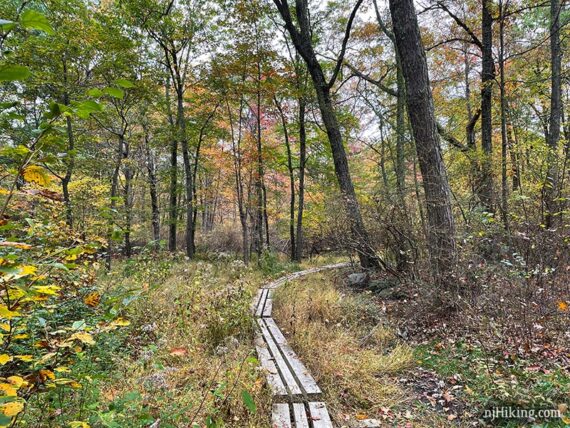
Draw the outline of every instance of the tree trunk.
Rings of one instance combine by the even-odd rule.
[[[556,197],[558,189],[558,176],[557,157],[558,145],[560,137],[561,115],[561,60],[560,37],[560,0],[551,0],[550,7],[550,39],[551,61],[551,84],[550,111],[547,142],[549,152],[547,159],[547,175],[545,183],[544,197],[545,213],[544,222],[547,228],[553,227],[557,208]]]
[[[169,196],[169,226],[168,245],[169,251],[173,252],[176,251],[177,243],[177,179],[177,169],[178,171],[177,159],[178,143],[177,138],[173,137],[170,146],[170,173]],[[166,98],[168,119],[172,129],[175,127],[173,116],[171,111],[170,88],[170,81],[168,81],[165,87]]]
[[[502,0],[499,0],[500,19],[499,24],[499,65],[500,77],[499,81],[500,97],[501,127],[501,212],[504,226],[507,231],[509,230],[509,225],[508,190],[507,161],[508,142],[507,115],[505,87],[505,63],[504,65],[505,51],[504,35],[505,27],[505,6]]]
[[[295,224],[295,182],[291,148],[285,115],[281,106],[276,97],[274,101],[281,118],[287,157],[287,166],[289,178],[290,190],[289,217],[290,252],[291,261],[295,261],[296,255]]]
[[[106,269],[110,272],[112,265],[113,240],[114,222],[114,218],[116,210],[116,201],[118,192],[120,167],[121,167],[123,155],[123,145],[124,141],[122,137],[119,137],[117,152],[117,158],[116,163],[111,180],[110,205],[107,230],[107,242]]]
[[[145,126],[143,125],[145,136],[144,135],[145,140],[146,168],[147,168],[149,189],[151,204],[151,220],[153,243],[154,250],[158,250],[160,245],[160,215],[158,199],[156,164],[153,153],[152,153],[148,139],[148,134]]]
[[[299,179],[298,208],[297,216],[296,238],[295,261],[300,262],[302,258],[304,241],[303,232],[303,218],[304,204],[305,182],[306,149],[306,125],[305,121],[306,105],[306,101],[304,97],[300,95],[299,100]]]
[[[481,99],[481,131],[483,158],[481,168],[481,179],[479,185],[479,194],[481,202],[486,210],[490,212],[494,212],[494,197],[492,167],[492,87],[495,75],[494,70],[493,51],[493,34],[492,30],[493,20],[490,9],[491,5],[491,0],[483,0],[482,6],[482,76]]]
[[[72,203],[69,191],[69,183],[71,182],[75,161],[75,139],[73,131],[71,116],[66,116],[66,129],[68,140],[68,144],[65,163],[66,165],[66,169],[65,174],[61,181],[66,217],[66,223],[69,228],[73,228],[73,211]],[[67,60],[64,56],[63,63],[64,97],[64,105],[69,107],[70,101],[69,93],[67,88],[68,80]]]
[[[124,246],[124,255],[129,259],[132,255],[131,235],[132,213],[132,201],[133,197],[132,192],[132,184],[133,172],[128,163],[125,163],[124,173],[125,179],[124,193],[123,197],[124,201],[125,217]],[[129,154],[129,145],[125,141],[123,144],[124,149],[123,156],[123,160],[128,160]]]
[[[194,214],[193,205],[194,201],[193,190],[193,170],[189,152],[188,141],[186,134],[186,122],[184,110],[183,89],[180,79],[177,84],[177,116],[178,136],[181,143],[184,167],[185,179],[185,191],[186,221],[185,240],[186,254],[189,258],[193,258],[195,252],[194,233]]]
[[[376,268],[382,264],[384,268],[387,268],[376,255],[371,243],[361,215],[360,208],[350,174],[347,158],[338,121],[336,115],[330,93],[332,82],[327,82],[323,71],[312,45],[310,23],[306,1],[296,1],[297,8],[296,13],[301,31],[296,28],[292,20],[287,3],[274,0],[298,53],[303,57],[315,89],[322,118],[327,134],[333,157],[335,171],[341,192],[351,230],[351,245],[357,253],[363,269]],[[363,2],[359,1],[356,6],[357,7]]]
[[[455,237],[455,226],[451,208],[449,184],[440,146],[429,79],[427,63],[418,25],[413,0],[390,0],[390,7],[397,48],[401,58],[402,69],[406,85],[407,109],[415,141],[418,158],[422,175],[428,218],[428,243],[434,279],[442,286],[449,287],[453,282],[449,276],[455,266],[457,257]]]

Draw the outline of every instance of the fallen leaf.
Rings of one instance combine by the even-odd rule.
[[[181,347],[177,348],[172,348],[170,351],[170,355],[175,356],[183,356],[187,354],[187,350],[185,348]]]

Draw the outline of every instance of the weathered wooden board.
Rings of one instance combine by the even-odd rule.
[[[260,317],[262,316],[265,305],[265,304],[269,291],[268,289],[264,288],[262,291],[261,297],[257,306],[256,312],[255,313],[256,317]]]
[[[272,298],[268,296],[268,297],[266,300],[265,306],[263,311],[263,315],[261,315],[265,318],[267,318],[271,317],[272,312],[273,300]]]
[[[289,409],[289,405],[285,403],[275,403],[272,408],[272,428],[292,428],[291,420],[290,415]]]
[[[304,403],[293,403],[293,411],[295,428],[309,428],[309,424],[305,407]]]
[[[284,382],[293,396],[302,396],[303,392],[300,387],[296,379],[284,358],[279,347],[271,335],[263,319],[257,319],[258,324],[260,327],[262,335],[274,360]]]
[[[314,379],[310,374],[308,370],[288,344],[286,339],[275,322],[271,317],[264,320],[272,336],[277,344],[280,348],[291,370],[307,395],[316,395],[321,394],[321,390]]]
[[[265,342],[259,334],[255,341],[256,348],[259,360],[263,369],[267,372],[267,382],[271,390],[274,397],[286,397],[288,393],[287,389],[283,382],[276,366],[275,362],[270,353]]]
[[[309,407],[310,417],[313,422],[313,428],[333,428],[332,422],[327,409],[325,403],[321,402],[309,402],[308,405]]]

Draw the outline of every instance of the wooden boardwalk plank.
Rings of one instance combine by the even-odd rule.
[[[292,371],[306,393],[308,395],[316,395],[321,394],[321,390],[314,379],[311,375],[306,367],[288,344],[284,336],[275,322],[272,318],[266,318],[264,320],[275,341],[282,351]]]
[[[256,317],[261,317],[265,306],[265,301],[266,301],[269,290],[264,288],[263,290],[262,288],[262,293],[256,309],[256,314],[255,312]]]
[[[284,359],[278,346],[275,342],[268,329],[262,319],[257,319],[258,325],[260,326],[263,337],[272,355],[274,360],[284,382],[293,396],[300,396],[304,393],[299,386],[295,377]]]
[[[309,428],[309,423],[307,418],[307,414],[304,403],[293,403],[293,411],[295,428]]]
[[[325,403],[321,402],[309,402],[308,405],[311,419],[313,422],[313,428],[333,428],[332,422],[327,409]]]
[[[260,334],[256,338],[255,343],[258,356],[262,367],[267,373],[267,382],[272,392],[272,395],[276,397],[284,397],[288,396],[288,392],[279,373],[274,360],[271,356],[266,344]]]
[[[267,299],[266,301],[262,316],[266,318],[271,317],[272,312],[273,300],[269,295]]]
[[[285,403],[275,403],[272,408],[272,428],[292,428],[289,409],[289,405]]]

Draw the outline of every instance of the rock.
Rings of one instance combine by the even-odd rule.
[[[368,277],[369,276],[365,273],[353,273],[348,276],[348,284],[351,286],[362,286],[366,284]]]
[[[386,278],[384,279],[379,279],[371,280],[369,283],[369,289],[374,292],[379,292],[383,290],[391,288],[397,285],[398,283],[397,281],[390,278]]]
[[[380,421],[375,419],[367,419],[359,421],[359,428],[380,428]]]

